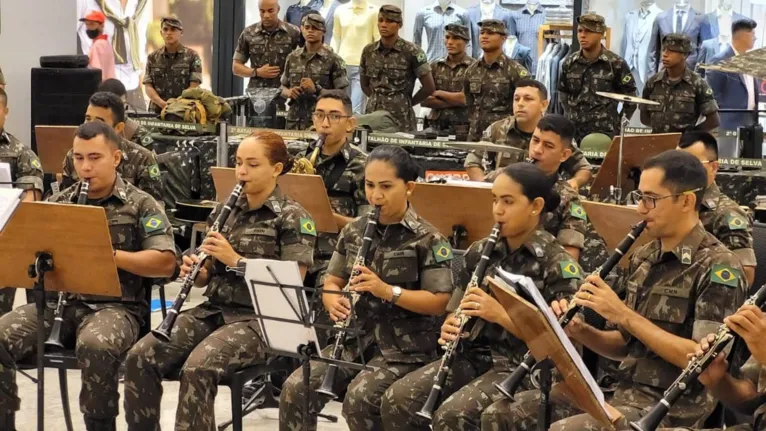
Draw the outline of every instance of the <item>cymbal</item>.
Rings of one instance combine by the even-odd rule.
[[[619,101],[624,102],[640,104],[653,105],[660,105],[660,103],[653,101],[641,98],[634,96],[625,95],[616,93],[604,92],[596,92],[597,95]]]

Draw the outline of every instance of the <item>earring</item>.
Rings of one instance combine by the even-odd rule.
[[[535,215],[537,214],[537,211],[533,211],[532,214]]]

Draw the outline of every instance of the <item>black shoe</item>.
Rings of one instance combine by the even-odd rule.
[[[86,431],[116,431],[116,418],[106,420],[100,419],[90,419],[86,417],[85,419]]]

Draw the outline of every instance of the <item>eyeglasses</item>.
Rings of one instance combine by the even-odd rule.
[[[330,124],[338,124],[342,118],[349,118],[350,116],[338,114],[339,113],[333,113],[327,114],[323,112],[314,112],[312,115],[314,120],[320,123],[324,122],[326,118],[329,119]]]
[[[663,196],[652,196],[646,195],[641,192],[637,190],[633,191],[629,194],[629,198],[636,204],[642,202],[646,209],[652,210],[656,208],[656,201],[674,197],[693,194],[703,189],[700,188],[696,189],[687,191],[680,193]]]

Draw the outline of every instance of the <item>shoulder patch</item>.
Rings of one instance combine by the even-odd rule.
[[[563,261],[559,262],[562,274],[564,279],[570,279],[574,278],[581,279],[582,277],[578,265],[570,261]]]
[[[622,82],[623,84],[627,84],[628,83],[633,79],[631,74],[629,74],[624,77],[623,76]]]
[[[165,229],[165,224],[161,216],[149,216],[141,219],[141,223],[145,232],[148,234],[154,233],[154,232]]]
[[[734,214],[730,214],[727,218],[727,224],[730,230],[743,230],[747,228],[747,222],[743,218],[739,216]]]
[[[523,68],[519,71],[519,75],[522,79],[523,78],[527,76],[528,76],[528,72],[524,69]]]
[[[420,49],[417,55],[417,60],[420,62],[424,62],[426,61],[426,57],[425,53],[421,50]]]
[[[708,88],[705,92],[706,95],[711,95],[713,94],[713,90],[710,88]]]
[[[301,233],[313,236],[317,236],[316,227],[312,219],[308,218],[300,218],[300,229]]]
[[[433,254],[436,261],[440,263],[453,259],[453,252],[451,246],[446,242],[442,242],[432,247]]]
[[[711,283],[712,282],[720,284],[731,287],[737,287],[740,275],[739,271],[728,266],[724,265],[713,265],[710,276]]]
[[[148,169],[148,171],[150,178],[155,179],[160,178],[161,174],[159,166],[156,164],[152,164]]]
[[[32,166],[38,169],[41,169],[41,165],[40,161],[36,158],[34,158],[31,162]]]
[[[570,214],[575,217],[583,220],[587,220],[587,216],[585,211],[583,207],[580,205],[575,203],[571,203],[570,206]]]

